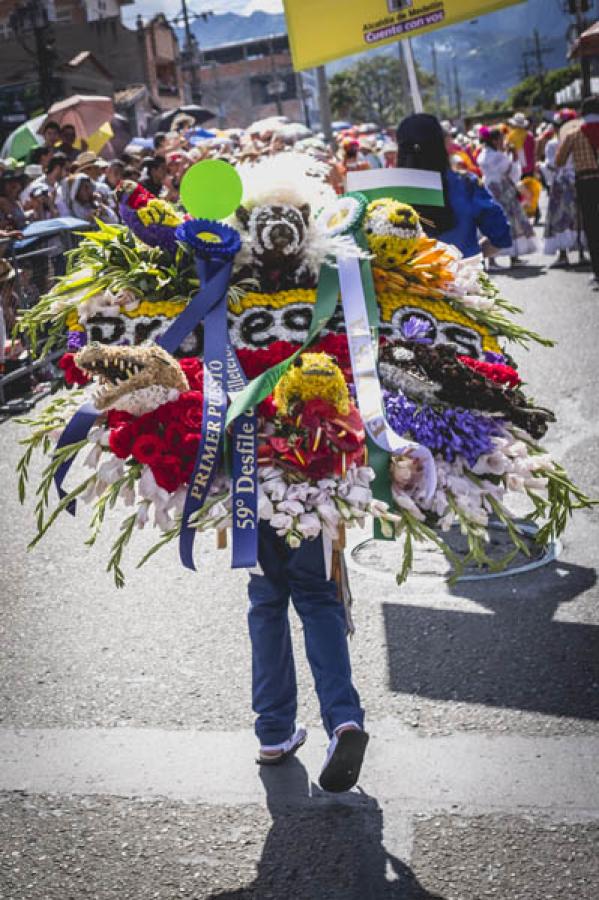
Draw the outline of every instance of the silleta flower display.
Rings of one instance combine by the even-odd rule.
[[[58,395],[29,426],[19,470],[21,497],[25,495],[32,453],[38,449],[49,456],[38,493],[36,543],[77,499],[92,506],[90,544],[94,543],[112,505],[126,509],[107,564],[118,585],[123,584],[123,554],[136,529],[153,523],[162,533],[143,561],[187,532],[232,530],[234,550],[245,518],[253,528],[266,521],[294,547],[321,534],[339,542],[344,528],[377,520],[385,536],[403,538],[403,561],[398,551],[398,579],[410,574],[413,540],[431,541],[446,552],[455,577],[469,563],[493,568],[486,549],[489,522],[501,521],[516,550],[527,552],[521,520],[509,511],[510,495],[520,494],[531,506],[523,521],[539,524],[536,539],[542,547],[562,532],[572,511],[593,504],[538,443],[553,420],[551,412],[530,402],[512,355],[518,345],[551,343],[516,323],[517,310],[499,295],[477,259],[462,259],[458,251],[424,236],[416,211],[395,199],[351,194],[336,200],[314,160],[291,153],[239,168],[244,190],[242,202],[225,223],[188,215],[156,200],[136,185],[124,185],[120,204],[126,226],[98,226],[72,253],[67,274],[22,322],[32,339],[43,326],[68,347],[60,365],[71,391]],[[444,536],[455,523],[468,539],[468,555],[458,559]],[[362,296],[366,319],[347,314],[355,296]],[[54,479],[61,493],[57,506],[49,507]]]

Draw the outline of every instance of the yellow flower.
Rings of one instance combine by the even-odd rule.
[[[167,226],[175,227],[180,224],[183,220],[176,212],[172,205],[165,201],[156,198],[148,202],[146,207],[137,209],[138,218],[146,226],[153,224],[159,224]]]
[[[316,289],[296,289],[274,293],[247,292],[237,300],[229,300],[229,311],[234,315],[240,315],[246,310],[259,307],[277,309],[299,303],[314,304],[316,297]]]

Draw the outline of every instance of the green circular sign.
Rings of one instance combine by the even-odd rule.
[[[243,189],[241,179],[236,169],[224,160],[203,160],[190,167],[182,178],[180,189],[180,199],[187,212],[195,218],[222,220],[234,213],[241,203]]]

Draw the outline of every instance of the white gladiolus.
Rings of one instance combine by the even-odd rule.
[[[159,487],[156,482],[150,467],[146,465],[143,469],[141,477],[139,481],[139,490],[140,496],[144,499],[151,501],[164,508],[168,503],[170,499],[169,493],[165,490]]]
[[[291,516],[298,516],[304,512],[304,507],[302,503],[297,500],[287,500],[277,503],[276,508],[278,512],[286,513]]]
[[[305,513],[299,517],[299,521],[297,527],[298,531],[306,538],[313,538],[317,537],[321,530],[321,523],[319,517],[314,513]]]
[[[88,467],[92,469],[96,469],[100,460],[102,456],[102,448],[99,444],[95,444],[90,450],[84,461],[84,466]]]
[[[114,456],[102,463],[98,470],[98,477],[108,484],[113,484],[124,476],[124,464],[122,460]]]
[[[134,488],[128,485],[124,485],[121,489],[119,495],[123,500],[125,506],[130,507],[134,505],[136,498],[136,496]]]
[[[137,510],[136,517],[136,524],[138,528],[143,529],[149,520],[149,510],[150,504],[147,500],[139,505]]]
[[[154,508],[154,524],[163,531],[169,530],[172,526],[172,520],[165,508],[160,508],[156,506]]]
[[[274,508],[272,503],[264,491],[259,488],[258,501],[258,515],[260,519],[269,520],[274,513]]]
[[[284,513],[276,513],[270,518],[270,523],[272,527],[278,530],[285,530],[290,529],[293,525],[293,517]]]

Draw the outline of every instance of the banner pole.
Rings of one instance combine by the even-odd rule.
[[[404,57],[408,74],[413,107],[415,113],[423,113],[423,104],[422,97],[420,92],[411,43],[411,38],[406,38],[404,45]]]
[[[331,114],[326,67],[324,65],[316,67],[319,101],[321,128],[324,134],[325,140],[331,146],[333,142],[332,121]]]

